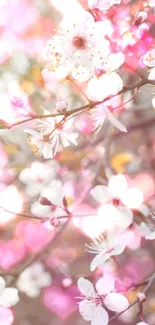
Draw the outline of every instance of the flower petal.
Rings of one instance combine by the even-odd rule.
[[[123,132],[127,132],[127,130],[123,124],[117,119],[116,120],[115,116],[110,112],[111,111],[106,108],[106,112],[108,120],[117,128],[121,131]]]
[[[129,304],[129,303],[126,297],[119,293],[109,293],[104,300],[104,302],[107,308],[111,310],[112,311],[120,312],[128,308]]]
[[[0,296],[1,296],[5,288],[5,281],[2,276],[1,278],[0,276]]]
[[[1,306],[0,307],[0,325],[12,325],[14,320],[13,314],[11,310],[7,308],[5,308]]]
[[[117,209],[116,216],[115,214],[115,219],[116,225],[122,229],[126,229],[127,228],[132,224],[133,218],[133,212],[128,208],[123,206],[119,206]]]
[[[79,305],[79,311],[83,318],[88,321],[91,320],[92,320],[96,307],[95,303],[92,302],[87,300],[84,300],[80,302]]]
[[[128,189],[124,195],[122,195],[121,199],[123,203],[127,206],[132,209],[137,209],[143,202],[143,194],[139,189],[135,188],[130,188],[132,189]]]
[[[114,282],[115,282],[113,277],[109,276],[110,275],[105,275],[105,276],[99,279],[96,284],[96,289],[99,294],[100,295],[104,295],[110,292],[114,289]]]
[[[92,320],[91,321],[91,325],[100,325],[102,324],[106,325],[108,324],[109,316],[107,312],[103,307],[99,305],[95,310],[95,314]]]
[[[119,175],[113,176],[111,177],[108,184],[109,189],[112,194],[113,197],[121,198],[124,193],[125,191],[126,193],[127,187],[127,182],[125,176],[121,174],[117,174]]]
[[[78,285],[78,287],[81,293],[85,295],[88,299],[88,297],[93,297],[95,295],[95,291],[92,283],[88,280],[82,277],[80,278],[79,278],[77,283]]]
[[[98,254],[100,255],[96,255],[95,257],[92,261],[90,265],[90,271],[93,271],[98,267],[102,265],[109,259],[111,255],[110,254],[106,254],[102,255],[104,254]]]
[[[100,185],[98,185],[91,190],[91,194],[95,200],[99,202],[104,203],[109,202],[107,201],[111,200],[112,197],[109,191],[108,187]]]
[[[125,55],[121,52],[120,52],[118,53],[117,53],[109,55],[109,57],[106,64],[105,65],[105,69],[107,69],[111,71],[113,71],[117,69],[124,63],[125,59]]]
[[[152,240],[154,240],[155,238],[155,231],[153,231],[153,232],[145,237],[145,239]]]
[[[0,305],[6,307],[14,306],[14,305],[18,303],[19,299],[18,294],[18,290],[15,288],[6,288],[3,292],[3,293],[0,297]]]
[[[152,68],[149,74],[148,79],[151,80],[155,80],[155,67],[153,68]]]

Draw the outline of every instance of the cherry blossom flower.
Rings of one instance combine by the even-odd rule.
[[[43,264],[39,262],[35,262],[29,267],[24,270],[20,275],[17,282],[17,286],[20,291],[25,293],[28,296],[32,298],[33,298],[37,297],[40,293],[41,289],[47,287],[52,283],[52,279],[49,273],[45,271]]]
[[[107,107],[104,103],[102,104],[100,104],[93,109],[92,112],[92,116],[95,123],[95,129],[97,132],[101,129],[106,118],[117,128],[121,131],[126,132],[128,132],[127,131],[124,125],[116,118],[115,117]]]
[[[88,0],[88,5],[90,9],[94,9],[95,8],[101,11],[107,10],[111,7],[116,4],[120,4],[121,0]]]
[[[94,75],[90,80],[88,83],[87,92],[88,97],[93,100],[96,100],[101,101],[108,96],[117,94],[122,88],[123,86],[123,82],[121,78],[115,71],[116,70],[122,65],[125,59],[124,53],[120,52],[114,54],[110,54],[104,58],[103,59],[103,60],[99,65],[97,64],[94,65]]]
[[[142,321],[142,322],[137,323],[136,325],[150,325],[147,323]]]
[[[63,121],[62,117],[57,116],[59,117],[53,118],[46,118],[46,120],[40,120],[37,126],[36,125],[36,130],[30,129],[25,129],[24,131],[30,135],[28,139],[28,144],[29,142],[30,147],[35,154],[39,156],[43,155],[45,159],[49,159],[53,157],[56,153],[60,144],[62,144],[63,147],[67,147],[71,144],[77,145],[77,141],[76,140],[79,134],[75,133],[69,133],[67,132],[70,125],[70,120],[72,124],[72,122],[70,119],[69,124],[66,121],[63,125]]]
[[[95,200],[102,204],[98,211],[98,215],[102,217],[105,223],[105,229],[111,229],[115,226],[121,227],[119,228],[124,229],[129,227],[133,220],[133,212],[130,210],[133,208],[138,208],[143,201],[143,196],[140,190],[135,188],[129,189],[127,187],[127,182],[124,176],[120,174],[116,176],[112,176],[109,181],[108,187],[102,185],[98,185],[91,190],[91,194]],[[107,217],[108,214],[108,219]]]
[[[148,3],[150,7],[155,7],[155,1],[153,0],[148,0]]]
[[[5,325],[3,324],[8,325],[12,325],[14,321],[14,317],[12,311],[10,309],[2,307],[1,305],[0,307],[0,325]]]
[[[6,284],[3,278],[1,276],[0,279],[0,306],[5,307],[9,307],[13,306],[17,304],[19,300],[18,294],[18,290],[15,288],[10,287],[6,288]]]
[[[78,281],[78,287],[80,291],[83,296],[83,300],[79,304],[79,310],[83,318],[87,321],[91,321],[91,325],[98,325],[102,324],[106,325],[108,324],[109,316],[107,312],[102,305],[105,305],[108,309],[116,312],[120,312],[126,309],[129,305],[127,298],[120,293],[112,292],[114,288],[114,279],[106,274],[104,277],[99,279],[96,284],[96,292],[92,284],[89,280],[88,280],[81,277]]]
[[[26,185],[25,190],[26,194],[29,196],[33,197],[41,193],[43,187],[48,185],[55,176],[56,174],[55,167],[56,169],[56,162],[52,160],[50,165],[43,164],[38,161],[34,161],[31,165],[31,166],[22,170],[19,175],[19,180],[25,184]]]
[[[150,68],[151,68],[151,70],[148,77],[149,80],[154,80],[155,78],[155,48],[152,49],[146,53],[143,59],[143,63]]]
[[[96,239],[95,239],[91,245],[86,245],[88,253],[89,252],[95,254],[97,254],[93,260],[92,261],[90,266],[90,270],[93,271],[99,266],[103,264],[110,258],[113,256],[122,254],[126,246],[126,241],[125,243],[124,237],[114,235],[113,233],[108,233],[108,231],[105,235],[101,235]]]

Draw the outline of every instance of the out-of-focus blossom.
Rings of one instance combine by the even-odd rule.
[[[25,256],[26,250],[25,245],[24,245],[22,240],[14,239],[13,239],[6,242],[1,240],[0,243],[0,265],[3,269],[7,270],[11,267],[20,262]]]
[[[42,191],[43,187],[48,185],[55,176],[56,174],[55,170],[56,166],[56,162],[52,162],[52,165],[47,165],[36,161],[34,162],[33,162],[29,168],[26,168],[21,171],[19,177],[20,181],[26,184],[26,186],[25,190],[28,196],[34,197],[34,196],[38,195]]]
[[[20,240],[23,244],[22,243],[23,248],[24,246],[31,252],[35,253],[37,252],[43,247],[53,238],[53,235],[52,226],[50,230],[43,224],[41,223],[35,223],[23,221],[19,223],[18,223],[16,228],[15,235],[16,237],[20,239]],[[47,214],[46,217],[48,217]]]
[[[150,325],[147,323],[142,321],[142,322],[137,323],[136,325]]]
[[[150,7],[155,7],[155,1],[153,0],[148,0],[148,3]]]
[[[79,134],[75,133],[69,133],[68,130],[70,127],[72,123],[71,119],[68,124],[67,120],[64,124],[64,118],[60,117],[62,116],[58,116],[56,117],[50,117],[43,120],[39,120],[39,122],[37,126],[36,125],[36,130],[30,129],[25,129],[26,133],[30,134],[28,141],[30,147],[35,154],[39,156],[43,155],[45,159],[49,159],[51,158],[55,155],[58,150],[60,143],[63,147],[67,147],[71,144],[77,145],[77,141],[76,140]]]
[[[10,43],[6,41],[0,41],[0,64],[4,64],[2,63],[9,59],[12,53],[12,48]]]
[[[6,284],[3,278],[1,276],[0,279],[0,306],[5,307],[9,307],[13,306],[17,304],[19,300],[18,294],[18,290],[15,288],[10,287],[6,288]]]
[[[63,320],[67,319],[66,318],[77,310],[77,306],[75,298],[77,296],[78,290],[74,287],[65,288],[65,290],[60,288],[60,286],[58,286],[52,285],[52,286],[46,289],[45,290],[43,298],[43,302],[46,307],[51,311],[58,315],[58,317],[62,319]]]
[[[105,57],[99,66],[98,65],[94,66],[94,75],[90,80],[88,83],[87,94],[88,95],[90,99],[95,100],[101,101],[108,96],[117,94],[122,88],[123,86],[123,82],[121,78],[115,71],[117,69],[122,65],[125,59],[124,53],[121,52],[117,53],[108,55],[106,58]]]
[[[105,275],[104,277],[99,279],[96,284],[96,292],[93,286],[89,280],[82,278],[78,279],[78,287],[82,295],[83,295],[82,300],[79,304],[79,310],[84,319],[91,322],[91,324],[99,325],[102,323],[106,325],[108,324],[109,316],[106,310],[104,309],[103,304],[110,310],[117,312],[120,312],[126,309],[129,305],[128,301],[126,297],[119,293],[112,292],[114,288],[114,280],[111,276]]]
[[[14,185],[11,185],[7,187],[0,193],[0,225],[2,226],[6,224],[7,224],[7,222],[14,218],[16,215],[17,214],[21,212],[23,204],[23,200],[22,196]],[[11,212],[4,211],[7,210]]]
[[[14,317],[12,311],[8,308],[7,308],[0,306],[0,324],[2,325],[6,324],[4,325],[12,325],[14,321]]]
[[[17,286],[20,291],[23,292],[28,296],[32,298],[34,298],[38,296],[43,288],[47,287],[52,283],[52,279],[49,273],[45,271],[43,264],[39,262],[35,262],[29,267],[24,270],[20,275],[17,282]]]
[[[89,252],[95,254],[97,254],[93,260],[92,261],[90,266],[90,270],[93,271],[99,266],[103,264],[110,258],[113,256],[122,254],[126,246],[126,241],[125,243],[124,237],[114,235],[113,233],[106,233],[108,234],[102,235],[98,238],[94,240],[92,244],[88,245],[86,245],[88,253]]]
[[[53,180],[50,184],[42,189],[41,193],[41,197],[44,197],[48,199],[51,203],[52,204],[51,206],[47,205],[43,205],[38,201],[34,202],[31,207],[31,212],[36,216],[42,217],[45,218],[49,218],[54,217],[63,212],[62,211],[59,207],[63,207],[63,198],[64,194],[63,193],[63,187],[61,181],[57,180]],[[55,206],[55,209],[53,209],[52,205],[56,205]]]
[[[95,125],[95,129],[96,131],[100,131],[106,118],[112,123],[114,127],[118,128],[119,130],[123,132],[127,132],[127,131],[124,125],[116,118],[115,117],[107,107],[104,103],[97,106],[93,109],[92,115]]]
[[[136,188],[130,189],[127,188],[127,184],[126,180],[124,176],[120,174],[116,176],[112,176],[109,181],[108,187],[101,185],[96,186],[95,188],[90,191],[95,200],[103,204],[98,210],[98,214],[102,216],[105,221],[105,226],[108,229],[116,225],[121,228],[125,229],[131,225],[133,218],[133,214],[131,210],[133,208],[138,208],[142,204],[143,200],[143,196],[141,192]],[[110,202],[112,204],[106,204]]]
[[[145,55],[143,59],[144,64],[150,68],[151,68],[151,70],[148,77],[149,80],[154,80],[155,78],[155,48],[151,49],[153,50],[148,51]]]
[[[94,9],[95,8],[101,11],[107,10],[111,7],[116,4],[120,4],[121,2],[121,0],[88,0],[88,5],[90,9]]]

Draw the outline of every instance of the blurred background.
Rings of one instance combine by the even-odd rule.
[[[155,89],[151,86],[142,86],[134,97],[132,91],[117,97],[110,104],[113,109],[121,104],[116,114],[127,128],[128,133],[120,133],[106,122],[98,134],[93,131],[93,124],[91,113],[87,112],[75,118],[72,127],[79,135],[77,146],[59,150],[54,160],[47,160],[34,156],[27,142],[27,136],[23,131],[24,127],[36,125],[33,123],[25,123],[11,129],[0,129],[0,274],[4,276],[9,285],[15,286],[19,289],[20,301],[14,308],[14,325],[82,325],[86,324],[79,313],[76,297],[80,295],[76,285],[78,277],[83,276],[94,282],[106,271],[116,275],[118,283],[122,283],[125,279],[120,275],[118,267],[109,262],[94,273],[90,273],[89,266],[92,256],[85,251],[85,243],[89,243],[93,237],[102,231],[102,225],[98,224],[97,217],[92,216],[96,207],[90,195],[91,188],[98,184],[107,185],[109,176],[119,173],[125,174],[130,187],[137,187],[143,192],[144,203],[151,211],[155,211],[155,112],[152,106],[152,99],[155,94]],[[66,80],[56,86],[42,78],[41,72],[45,65],[42,55],[47,40],[54,34],[60,20],[64,14],[73,15],[81,4],[87,9],[87,1],[63,0],[0,0],[0,120],[13,124],[25,118],[32,112],[39,113],[42,106],[53,113],[55,99],[64,99],[68,104],[68,109],[72,109],[86,103],[85,99],[72,83]],[[149,8],[147,1],[124,1],[120,6],[111,8],[106,15],[102,13],[102,19],[108,20],[110,35],[115,39],[120,37],[126,30],[130,31],[123,36],[120,44],[132,69],[121,68],[121,76],[126,85],[134,85],[139,79],[136,73],[137,69],[147,77],[148,71],[139,63],[142,56],[154,45],[155,29],[155,18],[153,8]],[[125,253],[118,258],[127,279],[131,277],[135,282],[139,282],[148,277],[155,268],[154,251],[154,243],[145,241],[140,232],[138,226],[141,221],[146,221],[145,217],[135,211],[135,223],[129,228],[130,244]],[[63,223],[56,229],[44,226],[38,219],[59,215],[63,212],[40,205],[39,200],[40,196],[47,196],[55,205],[61,205],[65,195],[70,210],[91,217],[76,218]],[[153,289],[145,306],[149,324],[155,325],[155,299]],[[129,28],[137,13],[141,10],[145,10],[148,14],[148,21],[133,31]],[[136,306],[116,320],[112,324],[135,324]],[[131,303],[135,298],[135,293],[128,291],[127,296]],[[147,220],[153,230],[154,220]],[[131,101],[123,105],[130,97]]]

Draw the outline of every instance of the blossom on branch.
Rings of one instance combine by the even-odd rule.
[[[111,276],[105,275],[104,277],[99,279],[96,284],[96,292],[92,284],[89,280],[88,280],[81,277],[78,281],[78,287],[82,295],[83,295],[82,300],[79,304],[79,310],[81,314],[86,321],[91,321],[91,325],[98,325],[102,324],[107,325],[109,320],[109,316],[107,312],[103,306],[105,305],[105,307],[112,311],[120,312],[128,308],[129,304],[127,298],[123,295],[119,293],[113,292],[114,288],[114,280]]]
[[[95,8],[101,11],[105,11],[109,9],[111,7],[116,4],[120,4],[121,0],[88,0],[88,5],[90,9],[94,9]]]

